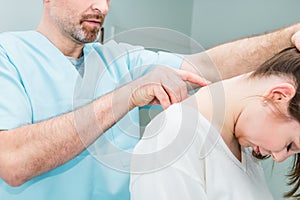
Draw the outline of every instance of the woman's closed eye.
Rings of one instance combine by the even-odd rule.
[[[288,152],[291,150],[293,142],[292,144],[292,142],[288,144],[286,148],[287,149],[287,153]]]

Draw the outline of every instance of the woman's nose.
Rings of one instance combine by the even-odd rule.
[[[281,150],[283,151],[276,152],[272,152],[271,155],[274,161],[275,160],[277,162],[281,162],[285,160],[285,159],[289,157],[289,155],[287,151],[286,150],[286,149]]]

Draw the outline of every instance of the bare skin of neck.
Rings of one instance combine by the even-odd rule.
[[[194,100],[189,101],[197,102],[196,105],[193,104],[198,110],[208,121],[212,123],[213,127],[221,133],[222,138],[235,157],[240,161],[242,161],[241,151],[241,147],[235,134],[235,125],[239,117],[245,106],[247,106],[247,101],[244,100],[249,96],[262,94],[265,89],[270,85],[272,81],[260,80],[251,80],[247,79],[248,75],[246,74],[209,85],[209,86],[202,88],[194,95]]]
[[[231,151],[234,156],[242,163],[241,147],[237,139],[234,134],[234,126],[236,118],[236,112],[235,108],[232,108],[226,96],[227,86],[227,81],[223,81],[222,83],[218,84],[214,84],[208,87],[201,89],[196,95],[199,102],[197,103],[199,112],[209,121],[212,123],[213,127],[220,132],[223,140],[228,147]],[[215,97],[214,93],[218,96]]]

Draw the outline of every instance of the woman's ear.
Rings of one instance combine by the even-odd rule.
[[[276,103],[285,102],[289,102],[294,96],[296,92],[295,86],[289,83],[282,83],[274,86],[267,91],[264,96],[264,100],[268,100],[273,102]]]

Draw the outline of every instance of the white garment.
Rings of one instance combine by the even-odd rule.
[[[232,153],[218,133],[204,117],[194,109],[177,103],[158,115],[147,127],[143,138],[135,148],[131,167],[132,171],[130,188],[131,196],[131,200],[201,200],[209,199],[214,200],[268,200],[273,198],[268,189],[264,176],[263,171],[257,159],[251,155],[251,150],[248,148],[242,150],[242,162],[239,161]]]

